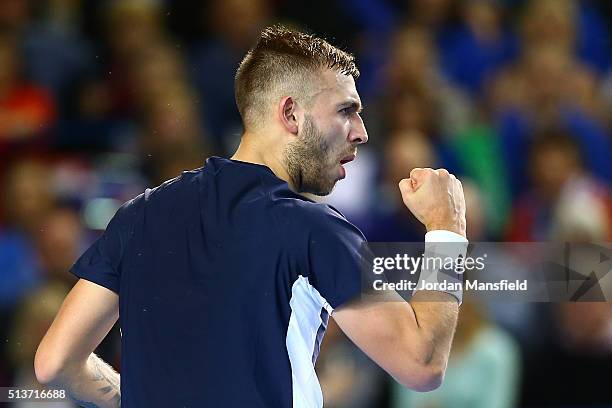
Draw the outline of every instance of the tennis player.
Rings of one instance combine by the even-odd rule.
[[[330,315],[355,344],[398,381],[411,389],[426,391],[438,387],[444,375],[460,304],[456,294],[434,291],[417,291],[410,302],[365,302],[360,295],[363,234],[332,207],[306,199],[301,193],[327,195],[346,174],[343,165],[355,159],[358,146],[368,141],[355,81],[359,73],[352,56],[316,37],[277,26],[266,28],[240,65],[235,78],[235,98],[245,129],[239,148],[231,159],[212,157],[201,168],[185,172],[121,206],[102,236],[83,254],[70,271],[79,278],[40,345],[35,358],[35,371],[39,382],[67,390],[71,398],[83,407],[243,407],[320,407],[324,404],[314,365]],[[445,170],[416,169],[398,184],[406,206],[428,229],[424,240],[465,242],[465,206],[461,183]],[[119,318],[122,333],[121,376],[93,352]]]

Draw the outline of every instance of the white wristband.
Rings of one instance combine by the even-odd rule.
[[[463,236],[453,232],[445,230],[434,230],[426,233],[425,238],[425,242],[424,265],[429,265],[426,260],[430,260],[432,265],[436,265],[435,260],[449,259],[454,260],[453,264],[461,258],[464,260],[467,252],[468,240]],[[440,270],[440,266],[430,266],[426,268],[424,266],[421,271],[419,286],[427,284],[434,290],[441,291],[450,294],[456,298],[459,304],[462,304],[463,288],[463,278],[462,274],[458,273],[453,274],[451,269],[450,276],[448,270],[444,271]]]
[[[459,242],[468,243],[467,239],[461,235],[451,231],[445,230],[434,230],[426,233],[425,236],[425,242]]]

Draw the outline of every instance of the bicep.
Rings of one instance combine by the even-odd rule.
[[[106,288],[81,278],[66,297],[54,321],[42,341],[37,354],[60,361],[62,365],[86,360],[108,333],[118,319],[119,313],[119,298],[116,293]]]

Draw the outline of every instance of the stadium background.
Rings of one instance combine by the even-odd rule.
[[[100,1],[66,0],[1,0],[0,5],[0,386],[35,387],[32,364],[35,348],[75,279],[66,271],[83,250],[96,238],[121,203],[186,169],[200,167],[208,155],[230,155],[240,137],[240,123],[233,99],[233,76],[238,63],[263,26],[277,22],[312,31],[355,53],[362,74],[357,84],[365,106],[364,117],[371,141],[348,167],[348,179],[341,183],[329,199],[373,241],[421,241],[423,230],[402,206],[396,183],[414,167],[446,167],[464,179],[468,209],[468,237],[473,241],[611,240],[612,218],[610,199],[612,126],[611,5],[607,2],[568,0],[336,0]],[[402,389],[352,346],[336,327],[330,327],[317,367],[328,407],[559,407],[612,406],[612,307],[609,303],[539,304],[464,304],[445,384],[435,393],[417,395]],[[116,327],[97,351],[119,369],[119,335]]]

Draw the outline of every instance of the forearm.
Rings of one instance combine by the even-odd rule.
[[[69,397],[81,407],[90,408],[115,408],[121,406],[120,382],[120,375],[114,371],[112,367],[106,363],[96,355],[92,353],[84,364],[65,370],[51,385],[56,388],[65,389]]]
[[[452,273],[443,271],[439,265],[443,265],[446,259],[451,259],[455,262],[465,259],[468,243],[465,237],[465,227],[454,233],[450,228],[429,230],[425,237],[424,263],[419,278],[419,285],[448,283],[453,287],[459,285],[459,289],[440,291],[416,290],[410,302],[414,313],[415,322],[421,341],[424,363],[433,365],[435,367],[446,367],[457,322],[459,305],[462,300],[463,274],[458,272]]]
[[[435,367],[446,367],[457,322],[459,308],[456,299],[451,295],[443,292],[431,291],[417,291],[413,297],[410,303],[414,312],[416,323],[422,349],[422,363],[426,365],[431,365]]]

